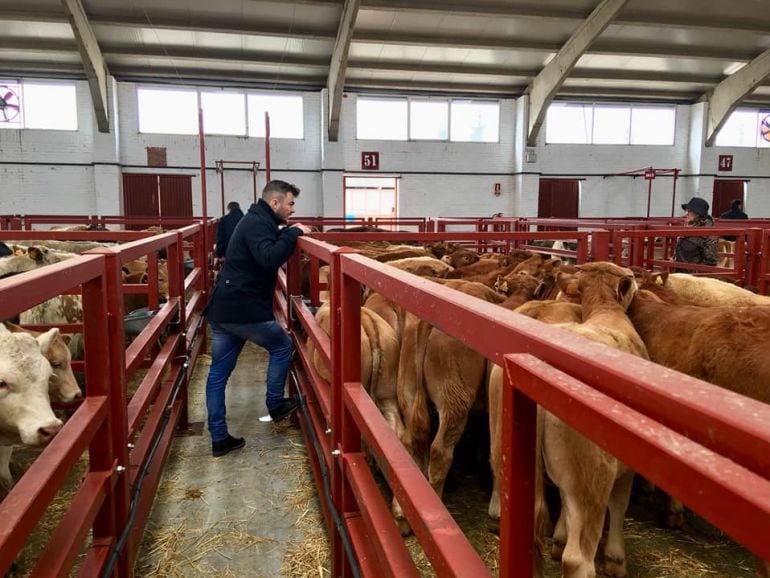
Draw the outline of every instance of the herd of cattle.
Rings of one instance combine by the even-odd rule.
[[[719,280],[678,273],[658,273],[601,262],[575,266],[529,251],[515,250],[508,254],[478,254],[453,244],[439,243],[427,248],[391,245],[384,242],[346,242],[366,256],[511,310],[764,402],[770,404],[770,363],[766,356],[770,322],[770,299]],[[488,515],[500,519],[499,476],[501,461],[502,370],[475,351],[379,295],[365,292],[361,300],[362,382],[398,437],[440,497],[458,443],[473,407],[484,403],[489,419],[494,487]],[[595,560],[607,511],[609,527],[604,549],[604,573],[621,578],[627,574],[623,524],[635,472],[542,408],[538,416],[538,528],[549,527],[542,489],[544,475],[560,489],[561,513],[554,527],[552,557],[561,561],[563,576],[595,577]],[[674,527],[683,525],[683,504],[669,498],[667,524]],[[329,333],[329,303],[324,303],[315,315],[321,327]],[[317,372],[328,380],[328,371],[310,343],[311,359]],[[403,534],[410,528],[396,500],[392,511]],[[769,576],[767,563],[756,558],[758,576]],[[536,541],[541,549],[545,539],[541,534]],[[318,277],[329,275],[322,267]]]

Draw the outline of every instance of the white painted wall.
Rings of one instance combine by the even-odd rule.
[[[680,214],[679,205],[697,192],[710,201],[714,178],[748,179],[747,209],[752,217],[770,217],[770,149],[707,148],[702,145],[705,103],[678,106],[675,146],[607,146],[545,145],[543,129],[533,150],[535,162],[525,162],[525,126],[527,97],[501,100],[500,143],[401,142],[356,140],[356,94],[348,94],[342,102],[340,142],[328,142],[326,91],[304,94],[304,139],[271,139],[272,176],[292,182],[302,189],[296,214],[342,216],[343,174],[361,172],[361,151],[380,152],[380,173],[399,176],[399,215],[404,216],[477,216],[502,212],[507,215],[533,216],[537,211],[539,177],[581,178],[580,216],[644,216],[647,209],[647,182],[640,178],[602,176],[650,166],[683,169],[683,177],[677,182],[676,215]],[[77,82],[78,131],[0,130],[0,213],[113,214],[122,213],[122,172],[162,172],[193,175],[194,213],[201,214],[198,137],[138,133],[136,84],[111,81],[109,94],[113,123],[111,134],[101,134],[96,128],[87,82]],[[257,160],[264,164],[264,138],[206,136],[208,214],[217,215],[221,211],[220,180],[213,167],[216,160]],[[246,207],[252,200],[251,173],[233,168],[226,171],[224,201],[236,200]],[[659,178],[653,181],[651,211],[652,216],[671,215],[672,178]],[[166,147],[169,169],[147,168],[146,147]],[[718,154],[734,154],[734,172],[717,174]],[[502,195],[493,196],[494,183],[502,183]],[[264,170],[258,177],[258,190],[265,184]]]

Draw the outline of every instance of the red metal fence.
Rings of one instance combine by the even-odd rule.
[[[360,294],[365,285],[473,348],[491,361],[505,367],[504,438],[500,564],[500,576],[532,577],[534,441],[534,403],[541,404],[762,557],[770,559],[770,546],[765,538],[770,532],[770,469],[765,458],[770,448],[770,407],[619,351],[607,356],[606,347],[431,282],[317,240],[301,238],[298,246],[315,260],[331,265],[331,337],[323,334],[299,293],[299,251],[289,262],[285,319],[293,319],[300,362],[295,369],[296,385],[307,398],[307,413],[301,423],[309,447],[320,447],[311,460],[333,544],[333,576],[350,576],[355,562],[364,576],[416,576],[417,572],[364,458],[360,440],[365,440],[438,576],[487,576],[489,572],[360,384]],[[331,368],[331,385],[321,380],[310,362],[307,347],[311,341]],[[443,233],[454,240],[465,234],[466,240],[483,241],[492,233]],[[514,233],[518,238],[549,233]],[[423,241],[434,240],[430,234],[418,236]],[[343,540],[343,527],[351,540]],[[352,550],[352,563],[345,550]]]
[[[74,413],[0,505],[0,572],[7,572],[29,536],[50,505],[66,477],[85,450],[89,450],[88,469],[62,519],[35,564],[32,576],[68,575],[90,533],[91,541],[79,570],[79,576],[132,576],[135,557],[174,432],[187,428],[187,384],[204,343],[205,327],[200,313],[207,294],[214,221],[147,238],[148,233],[7,231],[0,233],[0,239],[86,239],[135,240],[112,248],[96,249],[66,261],[0,280],[0,318],[7,318],[62,293],[82,293],[83,323],[65,326],[67,331],[82,331],[84,336],[86,396],[70,408]],[[147,291],[150,304],[158,304],[157,253],[166,250],[170,296],[131,345],[125,349],[123,326],[123,294]],[[121,282],[121,266],[142,256],[149,256],[150,283],[125,288]],[[147,371],[134,394],[129,397],[125,386],[141,367]],[[186,250],[191,256],[195,268],[185,276],[183,267]]]

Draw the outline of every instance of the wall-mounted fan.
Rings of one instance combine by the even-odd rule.
[[[20,110],[20,99],[16,92],[10,87],[4,85],[0,85],[0,122],[12,122],[19,116]]]

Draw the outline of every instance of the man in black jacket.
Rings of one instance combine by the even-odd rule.
[[[246,214],[238,223],[229,242],[225,264],[206,309],[206,315],[212,331],[211,364],[206,387],[208,425],[212,440],[212,454],[217,458],[245,445],[244,439],[231,436],[227,430],[225,400],[226,383],[236,364],[238,356],[247,340],[259,345],[268,351],[266,406],[273,421],[281,420],[297,409],[298,401],[284,397],[284,388],[292,353],[292,340],[274,318],[272,303],[279,268],[286,262],[294,250],[298,236],[311,232],[309,228],[299,223],[280,228],[294,212],[295,197],[301,192],[295,186],[280,180],[272,180],[265,186],[260,200],[249,208]]]
[[[734,199],[731,203],[731,210],[724,212],[720,215],[720,220],[725,219],[748,219],[748,215],[743,210],[743,199]],[[737,237],[726,235],[721,237],[728,241],[735,241]]]
[[[219,220],[217,229],[216,248],[217,256],[221,258],[225,257],[228,244],[231,237],[238,223],[244,215],[240,208],[239,203],[235,201],[230,201],[227,206],[228,213]]]

